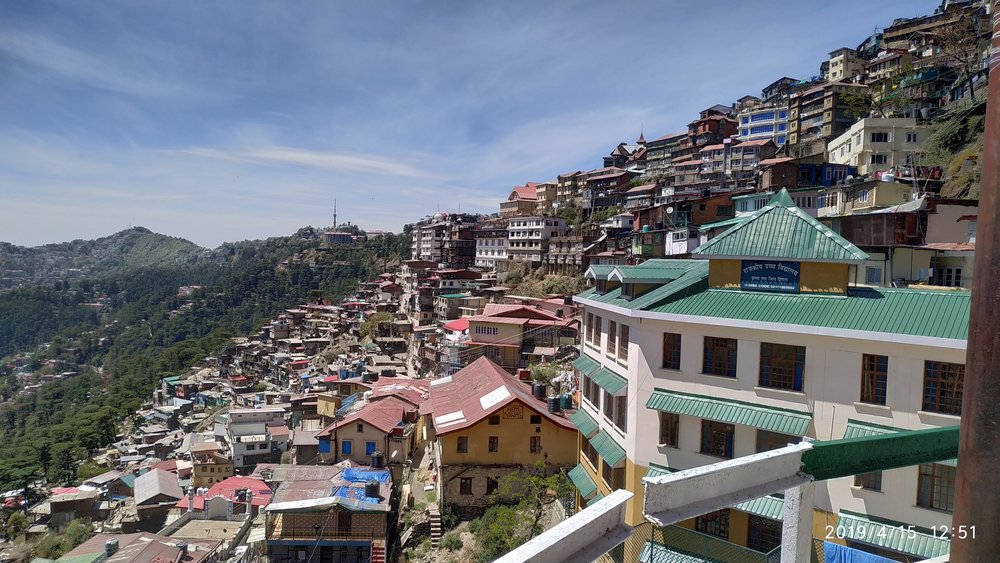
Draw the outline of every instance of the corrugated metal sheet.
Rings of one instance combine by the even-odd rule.
[[[602,430],[590,440],[591,444],[608,465],[614,466],[627,456],[625,451],[606,431]]]
[[[668,412],[735,424],[739,424],[780,433],[802,436],[806,434],[812,415],[807,413],[757,405],[738,401],[718,399],[704,396],[655,389],[646,403],[646,407]]]
[[[766,496],[733,505],[733,508],[752,514],[775,520],[782,520],[784,509],[784,499],[779,497],[771,496]]]
[[[627,379],[615,373],[606,367],[591,375],[592,381],[612,395],[616,394],[627,386]]]
[[[589,267],[588,272],[592,275],[587,277],[592,277],[596,279],[607,279],[608,274],[614,269],[614,265],[593,265]]]
[[[784,294],[731,290],[711,289],[649,309],[657,312],[797,325],[812,326],[963,340],[967,339],[971,296],[969,292],[878,288],[852,288],[847,296]]]
[[[664,466],[655,464],[650,464],[644,477],[656,477],[676,472],[677,470]]]
[[[626,299],[621,296],[621,288],[617,288],[601,295],[594,288],[581,293],[578,297],[634,310],[643,310],[686,295],[689,288],[696,286],[700,290],[707,289],[708,260],[657,260],[648,261],[634,268],[641,270],[638,275],[643,275],[657,279],[652,273],[658,271],[665,275],[662,279],[663,285],[633,299]]]
[[[796,260],[841,261],[854,262],[867,260],[869,255],[794,205],[787,191],[783,190],[774,196],[769,204],[749,217],[746,221],[734,226],[719,236],[694,250],[693,254],[701,256],[775,258]]]
[[[572,414],[570,418],[584,437],[589,439],[599,427],[598,423],[587,413],[581,409]]]
[[[715,563],[714,560],[707,559],[673,550],[671,547],[648,539],[645,543],[638,559],[639,563]]]
[[[573,368],[575,368],[585,375],[589,375],[598,369],[600,365],[598,362],[585,355],[581,354],[582,355],[572,362]]]
[[[862,422],[849,419],[845,431],[843,438],[846,439],[866,437],[891,433],[901,431],[902,429]],[[957,459],[949,459],[936,462],[937,463],[954,467],[957,466]]]
[[[924,558],[931,558],[949,554],[950,540],[920,531],[900,522],[877,521],[860,514],[840,513],[837,525],[837,533],[844,535],[848,539],[891,550]]]
[[[597,485],[589,475],[581,463],[569,471],[567,475],[579,492],[582,497],[586,499],[597,491]]]

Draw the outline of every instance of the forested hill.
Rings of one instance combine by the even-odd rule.
[[[163,267],[194,263],[211,255],[210,251],[185,239],[158,234],[142,227],[136,227],[93,240],[77,240],[34,247],[23,247],[0,241],[0,269],[4,283],[1,287],[22,287],[43,284],[51,285],[58,281],[98,276],[117,271],[136,268]]]
[[[351,245],[324,245],[310,228],[291,236],[225,245],[212,251],[214,259],[182,264],[130,268],[53,287],[19,289],[0,294],[0,357],[8,358],[0,366],[0,491],[45,474],[53,481],[71,481],[78,461],[85,460],[110,442],[115,424],[135,411],[162,377],[178,373],[217,353],[230,336],[249,333],[284,309],[319,296],[336,301],[352,292],[358,284],[406,257],[410,239],[402,235]],[[38,381],[45,373],[79,372],[66,379],[46,383],[33,394],[19,393],[23,386]],[[13,353],[31,351],[31,357],[10,363]],[[178,294],[179,286],[202,286],[189,295]]]

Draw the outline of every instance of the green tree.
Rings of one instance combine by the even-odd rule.
[[[359,331],[361,338],[374,338],[380,333],[382,325],[393,322],[394,318],[392,314],[385,312],[379,312],[374,314],[370,317],[360,326]]]
[[[11,513],[7,518],[5,524],[5,535],[12,541],[22,535],[28,528],[29,523],[25,515],[19,511]]]

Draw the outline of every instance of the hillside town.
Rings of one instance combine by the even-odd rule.
[[[922,561],[948,555],[958,460],[949,459],[819,481],[793,509],[783,493],[733,500],[723,508],[658,526],[643,509],[649,479],[799,444],[959,426],[978,209],[976,194],[949,184],[964,170],[981,165],[973,155],[954,170],[925,163],[927,144],[942,123],[984,111],[991,11],[986,1],[946,1],[931,15],[901,18],[852,47],[834,46],[814,77],[761,77],[761,91],[726,104],[711,100],[674,133],[637,131],[636,141],[612,144],[590,171],[560,171],[499,193],[497,213],[437,212],[413,223],[410,257],[337,303],[321,297],[292,307],[180,375],[165,378],[96,462],[106,471],[71,487],[37,482],[4,494],[5,502],[26,512],[28,539],[87,518],[97,534],[55,561],[362,562],[475,560],[476,540],[467,523],[505,499],[511,475],[530,474],[566,485],[545,490],[540,529],[550,529],[623,490],[631,493],[621,512],[629,533],[598,560],[651,562]],[[355,245],[360,237],[334,228],[322,234],[325,245]],[[792,518],[806,538],[788,560],[787,532]],[[955,31],[971,34],[956,52]],[[179,287],[188,296],[202,288]]]

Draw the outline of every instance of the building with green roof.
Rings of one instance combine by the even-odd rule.
[[[593,267],[586,273],[595,286],[574,298],[583,308],[582,356],[574,365],[581,388],[581,454],[575,482],[597,484],[595,499],[621,486],[634,493],[625,520],[642,534],[643,476],[654,468],[687,469],[767,450],[805,439],[834,440],[874,428],[909,430],[959,425],[970,302],[970,292],[852,286],[850,269],[868,259],[867,254],[794,205],[784,189],[753,214],[728,223],[726,230],[697,249],[692,260],[651,260],[637,266]],[[949,523],[956,473],[953,461],[817,483],[814,529],[819,531],[852,513],[876,522],[912,526],[920,533]],[[767,498],[768,511],[749,509],[762,503],[749,501],[681,524],[716,540],[765,554],[780,544],[783,499]],[[886,545],[858,540],[856,546],[874,552],[917,557],[920,540]]]

